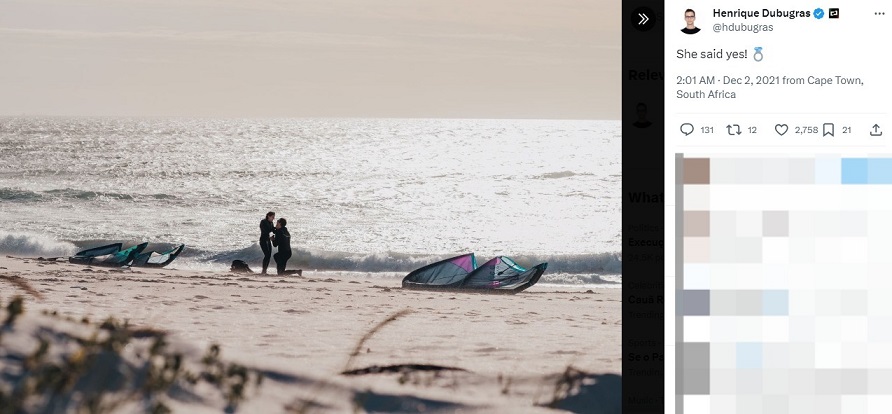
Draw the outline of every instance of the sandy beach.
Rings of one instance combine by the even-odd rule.
[[[2,8],[0,48],[8,62],[0,86],[0,217],[0,414],[17,413],[579,413],[611,414],[621,412],[623,196],[623,116],[620,84],[621,39],[617,27],[619,4],[582,2],[295,1],[37,2],[14,0]],[[512,288],[513,273],[531,275],[537,284],[515,295],[402,289],[402,277],[428,265],[470,253],[461,286]],[[269,211],[281,225],[275,253],[291,252],[287,267],[306,271],[282,277],[229,272],[231,262],[241,261],[262,270]],[[139,251],[129,268],[90,267],[67,262],[79,252],[119,244]],[[166,268],[140,268],[150,260],[173,257],[177,246],[186,246]]]
[[[48,330],[86,336],[98,329],[96,325],[111,316],[139,328],[165,332],[168,346],[196,366],[212,344],[220,344],[220,359],[264,374],[261,385],[249,389],[234,411],[251,413],[268,412],[539,412],[620,413],[621,337],[621,289],[586,289],[569,286],[535,286],[515,296],[402,290],[399,278],[375,278],[360,274],[305,272],[300,278],[166,269],[110,269],[4,256],[0,260],[0,314],[5,319],[7,305],[16,294],[24,297],[24,313],[0,335],[0,372],[14,372],[24,356],[35,352],[37,334]],[[220,412],[228,408],[226,398],[198,384],[181,383],[158,399],[174,412]],[[346,371],[400,365],[414,365],[399,372],[341,374]],[[113,412],[139,412],[146,408],[132,401]],[[25,283],[38,292],[40,298],[24,289]]]

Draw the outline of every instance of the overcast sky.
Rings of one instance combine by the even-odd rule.
[[[620,91],[620,2],[610,0],[37,0],[1,0],[0,5],[0,115],[220,116],[225,117],[414,117],[619,119]]]

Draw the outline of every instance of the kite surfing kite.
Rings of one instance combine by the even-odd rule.
[[[474,253],[469,253],[427,265],[408,274],[402,281],[403,288],[425,290],[472,291],[490,293],[501,293],[512,294],[520,292],[537,283],[547,267],[547,263],[541,263],[529,269],[522,267],[506,256],[498,256],[478,267]]]

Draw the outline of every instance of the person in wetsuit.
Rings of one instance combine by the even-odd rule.
[[[272,254],[272,250],[271,233],[275,231],[274,225],[275,213],[270,211],[260,223],[260,246],[264,255],[261,274],[267,274],[267,270]]]
[[[285,273],[286,264],[292,255],[290,244],[290,234],[286,226],[287,222],[285,218],[280,218],[277,222],[272,240],[273,245],[278,247],[278,252],[273,257],[276,262],[277,268],[277,274],[281,275]]]

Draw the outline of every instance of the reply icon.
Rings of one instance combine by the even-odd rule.
[[[680,127],[680,131],[686,136],[687,136],[694,132],[694,126],[690,123],[682,123]]]

